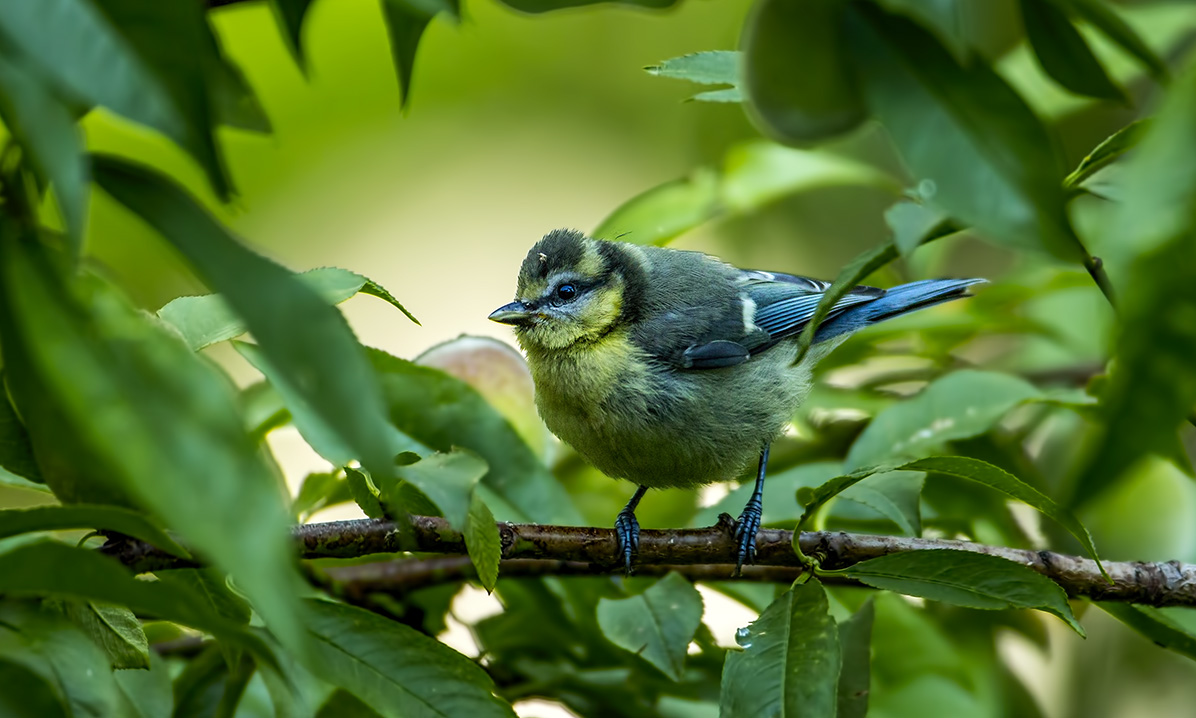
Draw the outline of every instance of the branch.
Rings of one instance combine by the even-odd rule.
[[[1070,596],[1160,606],[1196,606],[1196,565],[1172,562],[1104,562],[1113,583],[1106,582],[1091,559],[1043,551],[995,547],[963,541],[824,532],[803,532],[800,544],[805,555],[821,554],[823,568],[838,569],[887,554],[916,550],[947,549],[984,553],[1026,565],[1058,583]],[[436,583],[468,579],[464,538],[442,518],[413,516],[408,531],[389,521],[372,519],[306,524],[292,529],[302,558],[354,558],[377,553],[416,552],[455,555],[463,558],[394,562],[376,567],[328,569],[330,579],[345,582],[344,591],[395,590],[400,593]],[[613,530],[600,528],[498,523],[503,552],[500,576],[608,574],[620,572]],[[674,569],[695,580],[732,580],[734,548],[731,518],[724,515],[715,527],[678,530],[643,530],[635,567],[642,575],[658,575]],[[798,563],[791,546],[792,532],[767,528],[759,533],[756,565],[744,572],[743,580],[786,581],[796,578]],[[194,565],[138,541],[120,538],[99,549],[139,572]]]

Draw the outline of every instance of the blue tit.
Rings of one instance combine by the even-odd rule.
[[[513,326],[533,376],[537,408],[548,428],[607,476],[631,481],[639,486],[614,523],[620,550],[628,573],[640,536],[635,510],[648,488],[691,487],[735,479],[753,461],[758,461],[755,489],[735,527],[737,570],[754,559],[762,509],[762,491],[770,443],[780,434],[810,390],[813,366],[856,330],[899,315],[961,297],[981,279],[919,281],[884,290],[860,285],[841,298],[819,326],[809,352],[795,365],[799,333],[810,320],[829,283],[800,276],[740,269],[702,253],[590,239],[577,231],[552,230],[530,249],[519,271],[515,301],[492,312],[489,319]]]

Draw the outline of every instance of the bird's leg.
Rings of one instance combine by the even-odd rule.
[[[750,564],[754,562],[756,554],[756,537],[762,518],[762,495],[770,444],[766,444],[761,452],[754,490],[736,524],[735,537],[737,550],[736,555],[736,568],[735,575],[739,575],[744,564]]]
[[[633,553],[638,551],[640,528],[634,512],[649,487],[641,485],[618,516],[614,525],[617,544],[617,551],[622,554],[625,565],[625,571],[629,576],[632,572],[631,564]]]

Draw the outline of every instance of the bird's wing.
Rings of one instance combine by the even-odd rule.
[[[750,323],[732,327],[724,323],[726,334],[722,336],[711,336],[686,348],[681,355],[679,369],[710,369],[737,365],[774,346],[784,339],[799,334],[813,316],[830,283],[808,277],[761,271],[743,271],[741,279],[741,297],[744,319],[750,319]],[[851,307],[872,301],[884,295],[884,290],[858,285],[836,302],[824,320],[830,320]]]

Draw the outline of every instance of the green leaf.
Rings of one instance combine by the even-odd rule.
[[[1073,615],[1065,593],[1057,584],[1026,566],[999,557],[962,550],[934,549],[890,554],[861,562],[835,573],[853,578],[873,587],[965,607],[990,610],[1025,608],[1041,610],[1059,617],[1083,637],[1085,632]]]
[[[187,593],[205,606],[209,613],[220,616],[238,625],[248,625],[252,614],[251,606],[227,586],[224,576],[216,570],[207,568],[186,568],[156,571],[155,575],[162,584],[171,586],[176,590]]]
[[[1115,277],[1125,277],[1118,287],[1120,327],[1113,348],[1113,372],[1101,396],[1102,428],[1083,461],[1073,493],[1072,505],[1087,502],[1099,495],[1147,453],[1166,453],[1174,445],[1176,428],[1187,417],[1196,401],[1196,371],[1190,359],[1196,354],[1196,282],[1192,281],[1191,268],[1196,265],[1196,243],[1192,242],[1196,213],[1196,138],[1190,130],[1196,123],[1196,70],[1190,69],[1175,85],[1124,173],[1125,196],[1111,219],[1105,256]]]
[[[501,538],[493,515],[476,491],[470,497],[469,511],[464,532],[464,536],[467,549],[480,581],[488,593],[493,592],[497,581],[502,553]]]
[[[307,69],[302,44],[302,28],[305,17],[313,0],[271,0],[270,5],[287,47],[294,59],[301,69]]]
[[[514,713],[508,704],[493,695],[494,684],[481,667],[441,643],[402,624],[361,609],[324,601],[308,600],[309,629],[316,640],[315,664],[320,666],[320,678],[347,690],[386,718],[409,718],[413,716],[474,716],[481,718],[492,716],[514,717]]]
[[[50,531],[68,529],[97,529],[111,531],[136,538],[151,544],[178,557],[189,558],[190,554],[143,514],[134,510],[115,506],[73,504],[66,505],[0,510],[0,538],[33,531]]]
[[[718,216],[723,210],[720,195],[720,179],[717,172],[709,168],[698,168],[689,176],[654,187],[632,198],[618,207],[599,224],[592,234],[597,238],[623,241],[645,245],[663,245],[677,236]]]
[[[1114,83],[1062,7],[1067,7],[1067,0],[1020,0],[1021,11],[1028,40],[1044,71],[1063,87],[1077,94],[1103,99],[1126,102],[1124,91]]]
[[[230,62],[209,57],[205,68],[205,72],[212,96],[214,118],[216,122],[227,126],[258,133],[272,133],[272,126],[259,100],[239,68]]]
[[[63,696],[71,718],[108,718],[116,714],[119,692],[106,656],[80,629],[59,615],[38,610],[28,604],[7,602],[0,605],[0,661],[18,663],[53,685],[56,693]],[[18,695],[24,695],[24,687],[18,689]]]
[[[922,536],[922,527],[920,505],[921,494],[925,476],[919,471],[890,471],[882,474],[865,484],[856,484],[845,490],[840,496],[845,499],[857,502],[873,509],[896,524],[903,533],[910,536]]]
[[[208,561],[232,574],[268,624],[288,646],[298,651],[303,637],[293,585],[297,581],[287,519],[271,469],[243,429],[229,379],[93,275],[76,275],[68,286],[48,256],[10,224],[0,221],[0,324],[6,369],[12,373],[12,389],[44,388],[41,396],[18,398],[18,406],[48,406],[67,421],[41,426],[57,442],[65,435],[85,446],[98,465],[87,465],[88,480],[113,482],[160,518]],[[24,380],[15,373],[18,367],[26,373]]]
[[[249,328],[278,377],[311,407],[314,415],[350,448],[373,475],[389,475],[391,468],[393,432],[389,431],[377,381],[344,317],[285,269],[241,245],[230,233],[171,180],[142,167],[112,157],[96,156],[94,169],[98,184],[154,227],[189,260],[203,279],[220,292]]]
[[[429,23],[440,9],[452,11],[452,6],[439,0],[382,0],[382,7],[391,47],[391,53],[399,83],[400,104],[404,106],[410,97],[412,77],[417,47],[424,31]]]
[[[379,491],[368,476],[362,472],[352,468],[346,468],[346,479],[350,493],[354,501],[369,518],[386,518],[386,513],[379,497]]]
[[[178,329],[191,348],[197,351],[213,344],[235,338],[248,330],[245,324],[218,293],[208,295],[179,297],[164,305],[157,313],[158,317]],[[333,267],[323,267],[301,273],[295,276],[314,290],[331,305],[338,304],[360,293],[374,296],[382,299],[401,311],[414,322],[419,323],[387,290],[366,277],[344,269]]]
[[[685,80],[699,84],[709,85],[726,84],[734,87],[716,91],[721,99],[711,100],[711,92],[702,93],[692,98],[708,101],[738,102],[742,100],[739,87],[742,53],[735,51],[703,51],[665,60],[661,64],[644,68],[650,74],[661,77]]]
[[[801,513],[801,508],[794,500],[795,492],[802,488],[813,489],[842,474],[842,467],[838,462],[825,461],[799,465],[768,477],[764,484],[762,525],[766,526],[787,523],[791,524]],[[746,482],[713,505],[699,510],[690,525],[695,526],[711,526],[717,522],[720,513],[735,515],[746,505],[754,489],[754,482]]]
[[[115,673],[116,681],[126,701],[128,718],[157,718],[170,715],[173,704],[172,688],[170,681],[169,669],[164,659],[151,651],[149,655],[149,670],[119,671]]]
[[[941,232],[954,227],[950,220],[940,209],[906,199],[902,199],[887,209],[884,214],[885,221],[892,232],[893,242],[903,257],[908,257],[920,246]]]
[[[745,100],[741,89],[737,87],[714,90],[704,91],[696,94],[689,99],[696,101],[716,103],[741,103]]]
[[[72,252],[76,257],[81,253],[90,179],[87,164],[82,153],[83,145],[72,110],[37,76],[17,58],[0,45],[0,120],[28,155],[29,162],[42,184],[52,184],[69,235]],[[5,12],[0,9],[0,23]]]
[[[347,691],[339,689],[334,691],[325,703],[321,706],[319,711],[314,718],[376,718],[378,713]]]
[[[149,669],[149,645],[141,623],[129,609],[123,606],[85,601],[65,601],[63,605],[63,611],[67,618],[84,630],[105,653],[114,669]]]
[[[936,456],[918,460],[904,465],[902,469],[937,473],[973,481],[997,490],[1036,509],[1056,522],[1074,536],[1097,563],[1102,573],[1106,576],[1091,535],[1087,529],[1072,512],[1008,472],[984,461],[967,457]]]
[[[659,669],[674,681],[682,681],[688,647],[701,623],[703,608],[702,597],[689,581],[676,572],[671,572],[643,593],[623,599],[600,598],[597,608],[597,621],[604,635],[617,646],[640,656]]]
[[[744,650],[728,652],[723,669],[720,714],[724,718],[753,718],[761,716],[803,716],[811,718],[834,718],[837,708],[837,688],[840,677],[841,656],[838,632],[835,621],[829,613],[825,590],[815,578],[792,588],[771,604],[746,630],[746,636],[736,638]]]
[[[986,432],[1011,409],[1021,403],[1041,396],[1039,390],[1024,380],[1007,374],[972,370],[961,370],[937,379],[916,395],[880,412],[857,438],[846,456],[845,468],[849,470],[897,458],[914,458],[929,452],[947,441],[971,437]]]
[[[487,463],[476,455],[465,450],[430,455],[414,463],[402,466],[398,470],[399,477],[417,488],[438,507],[453,528],[459,531],[465,530],[474,489],[488,470]],[[384,504],[402,505],[395,501],[398,482],[384,482],[380,487]]]
[[[805,145],[843,134],[860,125],[867,118],[867,111],[853,72],[841,32],[841,23],[846,3],[841,0],[810,0],[801,4],[785,0],[762,0],[755,4],[744,28],[741,44],[743,55],[743,83],[749,115],[764,134],[782,143]]]
[[[489,470],[481,482],[514,508],[519,515],[500,518],[582,526],[584,521],[561,485],[523,441],[508,421],[499,414],[468,384],[441,371],[397,358],[378,350],[369,349],[368,353],[382,385],[382,394],[389,405],[391,419],[400,430],[435,451],[448,452],[457,447],[470,450],[487,462]]]
[[[875,611],[873,599],[869,598],[852,617],[838,626],[839,638],[842,654],[842,664],[838,685],[836,718],[865,718],[868,711],[871,676],[871,638]]]
[[[1137,59],[1159,83],[1166,83],[1169,78],[1169,71],[1165,62],[1148,46],[1131,26],[1115,11],[1111,5],[1101,0],[1054,0],[1085,20],[1111,40]]]
[[[315,512],[333,505],[353,501],[346,479],[333,472],[312,472],[305,477],[291,505],[291,511],[300,523],[305,522]]]
[[[171,718],[232,718],[254,669],[253,661],[244,655],[231,662],[226,661],[216,646],[210,646],[186,664],[174,682],[173,689],[175,705]]]
[[[1112,602],[1096,602],[1097,606],[1154,643],[1165,648],[1172,650],[1191,659],[1196,660],[1196,637],[1172,620],[1159,610],[1151,607]]]
[[[37,464],[28,432],[9,399],[5,387],[5,373],[0,369],[0,468],[14,475],[38,484],[45,482]]]
[[[540,13],[597,4],[602,4],[659,9],[671,7],[676,4],[678,0],[502,0],[503,4],[516,10],[528,13]]]
[[[201,597],[164,583],[138,580],[116,561],[93,550],[76,548],[52,541],[39,541],[22,545],[0,554],[0,591],[26,595],[44,595],[122,605],[137,613],[148,614],[203,630],[250,649],[259,657],[269,657],[269,652],[261,640],[248,633],[236,622],[216,614],[203,601]]]
[[[40,666],[38,670],[27,666],[28,657],[6,656],[5,644],[12,632],[0,627],[0,715],[16,718],[70,718],[65,705],[65,698],[59,693],[51,668],[47,666]]]
[[[888,241],[883,244],[860,254],[841,270],[831,285],[823,295],[813,315],[799,336],[799,349],[793,364],[797,364],[805,357],[813,341],[818,327],[834,305],[853,288],[869,275],[890,263],[899,256],[893,241]]]
[[[976,229],[986,237],[1018,248],[1044,248],[1063,259],[1076,260],[1083,256],[1064,210],[1064,193],[1059,181],[1064,174],[1055,144],[1023,99],[978,57],[961,66],[933,35],[911,20],[888,14],[872,3],[851,3],[848,14],[848,40],[870,110],[881,121],[918,183],[919,193],[927,204]]]
[[[1078,188],[1083,182],[1100,170],[1119,159],[1122,155],[1137,146],[1149,125],[1150,119],[1140,119],[1132,122],[1111,135],[1094,148],[1064,180],[1064,187],[1070,190]]]

